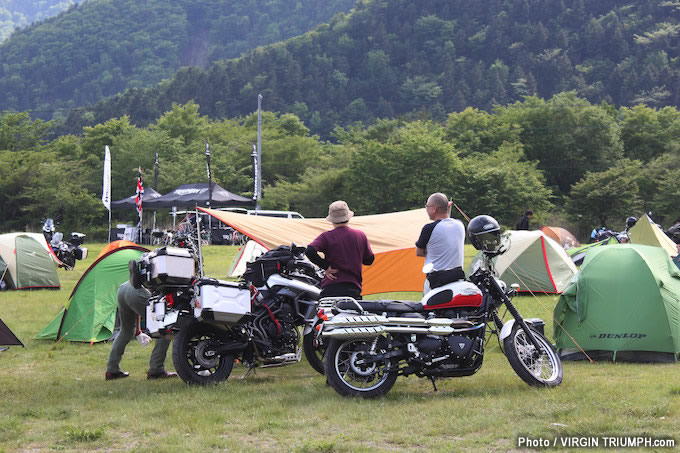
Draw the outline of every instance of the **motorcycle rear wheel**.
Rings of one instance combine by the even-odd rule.
[[[306,358],[311,367],[320,374],[325,374],[324,364],[324,360],[326,352],[326,345],[327,341],[322,338],[319,338],[319,342],[315,344],[317,330],[313,329],[312,331],[303,337],[303,351]],[[319,320],[318,324],[324,321]]]
[[[536,349],[520,325],[515,324],[509,336],[505,338],[503,343],[505,354],[510,364],[519,377],[530,386],[541,387],[556,387],[562,382],[563,372],[561,360],[552,346],[546,338],[534,329],[530,327],[532,333],[541,347],[540,355],[536,358],[534,354]]]
[[[224,332],[214,327],[200,323],[192,323],[181,328],[173,341],[172,358],[175,369],[182,380],[188,384],[206,385],[223,381],[228,378],[233,368],[234,358],[232,354],[218,354],[214,352],[213,348],[224,341]]]
[[[325,358],[325,367],[328,384],[340,395],[367,398],[373,398],[385,395],[394,385],[398,376],[396,370],[389,369],[387,362],[376,362],[366,365],[361,362],[368,354],[374,339],[352,339],[346,340],[330,339]]]

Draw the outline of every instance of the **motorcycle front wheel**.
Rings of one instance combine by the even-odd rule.
[[[561,360],[552,346],[546,338],[534,329],[530,327],[532,333],[541,347],[540,353],[536,354],[536,349],[520,325],[515,324],[509,336],[505,338],[503,343],[505,354],[512,368],[522,380],[531,386],[542,387],[556,387],[562,382],[563,372]]]
[[[189,384],[205,385],[226,380],[232,371],[234,359],[232,354],[218,354],[214,349],[224,341],[225,333],[214,327],[201,323],[193,323],[185,326],[178,332],[173,342],[172,357],[175,369],[182,380]]]
[[[316,329],[312,329],[312,331],[303,337],[303,348],[304,354],[308,362],[313,369],[322,375],[325,374],[324,365],[324,360],[326,352],[326,346],[327,340],[324,340],[321,336],[317,341],[316,334]],[[324,321],[318,320],[317,325]]]
[[[341,395],[368,398],[380,397],[388,393],[395,383],[398,376],[396,370],[389,369],[389,363],[384,361],[372,362],[365,362],[370,355],[369,351],[373,348],[373,344],[376,339],[352,339],[348,340],[330,339],[325,358],[325,368],[328,384]],[[384,338],[377,339],[379,344]]]

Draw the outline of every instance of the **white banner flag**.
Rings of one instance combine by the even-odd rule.
[[[107,210],[111,211],[111,159],[110,150],[107,144],[105,147],[105,154],[103,174],[103,186],[102,201]]]

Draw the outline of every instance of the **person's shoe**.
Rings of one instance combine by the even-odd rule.
[[[147,379],[158,379],[173,378],[178,376],[177,373],[173,372],[163,371],[162,373],[158,374],[152,374],[148,372],[147,373]]]
[[[113,380],[118,379],[125,378],[129,376],[129,373],[122,371],[118,371],[120,372],[106,372],[105,375],[105,379],[108,380]]]

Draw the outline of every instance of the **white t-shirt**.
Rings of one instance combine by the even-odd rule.
[[[425,264],[432,263],[433,267],[433,271],[439,271],[451,269],[458,267],[462,268],[464,263],[464,248],[465,228],[462,222],[456,219],[450,218],[442,220],[438,220],[424,226],[420,236],[416,243],[416,247],[426,250]]]

